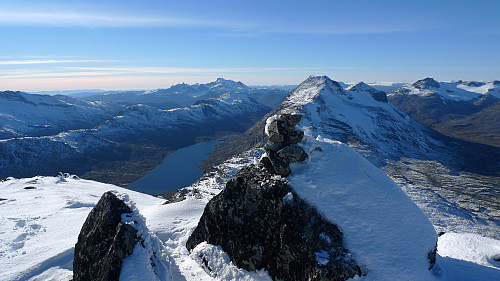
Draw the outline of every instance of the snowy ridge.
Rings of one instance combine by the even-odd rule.
[[[56,95],[58,96],[37,95],[20,92],[0,92],[0,139],[28,136],[41,136],[54,135],[66,130],[75,129],[91,128],[108,119],[114,116],[123,106],[107,102],[89,102],[66,96]]]
[[[113,140],[125,135],[145,133],[157,130],[166,131],[181,128],[186,125],[191,126],[199,125],[205,122],[213,122],[236,115],[266,110],[266,107],[258,103],[246,95],[241,94],[226,93],[213,98],[202,100],[193,105],[188,107],[165,110],[146,105],[137,105],[129,106],[118,115],[107,121],[95,129],[95,134]]]
[[[328,219],[339,226],[344,235],[346,246],[366,274],[361,280],[385,280],[389,278],[396,280],[432,280],[432,274],[428,271],[429,265],[428,255],[433,251],[437,241],[437,236],[431,223],[422,212],[390,178],[347,145],[317,136],[315,140],[309,131],[302,145],[310,157],[305,162],[292,165],[292,173],[287,179],[299,196],[316,207]]]
[[[365,84],[357,84],[344,90],[339,84],[325,76],[311,76],[288,95],[280,107],[280,113],[299,112],[304,115],[300,125],[310,128],[314,136],[320,135],[346,143],[353,147],[360,153],[374,163],[383,164],[386,158],[399,158],[403,152],[405,156],[426,157],[430,153],[443,152],[443,145],[429,136],[430,130],[413,120],[390,104],[376,99],[373,93],[380,92]]]
[[[431,78],[426,78],[413,83],[412,85],[403,87],[395,91],[390,92],[388,95],[416,95],[426,97],[437,95],[443,99],[447,99],[457,101],[466,101],[478,99],[487,94],[491,95],[497,98],[500,98],[500,84],[497,80],[485,83],[485,82],[464,81],[448,82],[439,82]]]

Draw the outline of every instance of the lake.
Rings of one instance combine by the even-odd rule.
[[[214,147],[219,141],[213,141],[211,142],[205,142],[179,149],[174,153],[168,155],[163,161],[163,162],[152,170],[146,173],[146,175],[138,180],[130,184],[127,188],[133,190],[150,194],[156,194],[170,190],[174,190],[188,186],[195,182],[202,174],[202,171],[197,167],[202,164],[202,160],[206,159],[208,154],[214,151]]]

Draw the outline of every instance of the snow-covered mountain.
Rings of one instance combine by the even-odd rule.
[[[116,103],[104,102],[93,102],[85,101],[70,97],[61,95],[54,96],[29,94],[21,92],[4,91],[0,93],[0,139],[29,136],[45,136],[54,135],[64,131],[76,129],[87,129],[92,128],[112,117],[121,110],[124,106]]]
[[[276,106],[283,98],[288,93],[288,89],[272,88],[257,88],[249,87],[241,82],[218,78],[216,81],[208,83],[202,84],[197,83],[192,85],[184,83],[174,85],[166,89],[161,89],[142,91],[116,91],[87,96],[83,98],[90,101],[117,101],[128,104],[143,104],[165,109],[170,109],[192,105],[197,101],[210,98],[214,98],[222,94],[228,93],[237,94],[244,94],[252,96],[257,100],[267,106],[272,107]]]
[[[253,124],[252,116],[261,116],[270,111],[271,109],[261,104],[246,94],[236,93],[225,93],[213,98],[201,100],[188,107],[164,110],[145,105],[136,105],[128,107],[111,119],[98,126],[95,130],[95,134],[114,141],[119,141],[159,143],[174,148],[178,148],[179,144],[188,142],[193,143],[194,138],[209,134],[223,127],[227,130],[238,131]],[[192,136],[193,140],[187,140],[187,136]]]
[[[403,87],[388,93],[389,101],[416,120],[446,135],[466,140],[500,147],[500,122],[498,118],[500,105],[500,81],[483,82],[467,81],[439,82],[431,78],[426,78],[416,82],[411,85]]]
[[[363,83],[345,89],[338,83],[325,76],[310,76],[286,97],[282,104],[269,115],[295,112],[305,115],[299,125],[315,137],[320,135],[347,144],[393,178],[424,211],[430,218],[435,227],[440,231],[474,232],[496,238],[500,238],[500,213],[497,207],[500,194],[499,160],[500,152],[497,148],[473,144],[444,136],[414,120],[391,104],[384,101],[382,94]],[[222,159],[228,155],[227,151],[244,151],[255,146],[263,146],[265,142],[263,131],[266,117],[240,137],[226,141],[209,159],[208,163],[217,163],[217,158]]]
[[[152,106],[140,105],[129,106],[101,124],[91,129],[66,131],[53,136],[35,137],[24,137],[0,140],[0,177],[14,176],[23,177],[38,175],[53,175],[60,171],[68,172],[89,178],[122,185],[135,181],[161,162],[169,152],[191,145],[201,140],[215,139],[229,133],[242,132],[265,114],[271,110],[245,93],[225,93],[216,97],[198,101],[195,105],[169,110],[163,110]]]

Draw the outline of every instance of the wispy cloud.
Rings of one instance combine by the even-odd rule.
[[[51,78],[74,77],[79,77],[100,76],[104,77],[119,76],[141,76],[152,75],[167,76],[190,75],[217,75],[240,74],[252,74],[277,72],[282,73],[302,71],[319,71],[321,68],[293,67],[257,67],[213,68],[196,68],[174,67],[58,67],[51,70],[43,69],[21,70],[0,72],[0,79],[15,79],[38,78]]]
[[[74,60],[52,59],[36,59],[34,60],[0,60],[0,65],[20,65],[41,64],[52,64],[71,63],[76,63],[97,62],[109,62],[109,60]]]
[[[253,36],[272,33],[313,34],[323,35],[332,34],[357,34],[403,32],[437,28],[423,25],[414,26],[396,25],[384,25],[376,23],[363,25],[340,22],[336,23],[314,25],[309,23],[305,25],[299,21],[297,25],[290,25],[290,23],[282,23],[278,21],[269,22],[263,21],[258,22],[244,21],[227,21],[210,18],[197,18],[166,16],[161,16],[126,14],[100,14],[85,13],[70,11],[48,12],[4,11],[0,11],[0,26],[46,26],[69,27],[151,27],[212,28],[224,30],[226,35],[241,36]]]
[[[0,25],[27,26],[60,26],[64,27],[79,26],[117,27],[124,27],[169,26],[226,26],[229,24],[215,21],[205,21],[190,19],[162,16],[164,17],[159,17],[144,15],[125,15],[103,14],[92,14],[69,11],[53,12],[22,12],[11,11],[7,12],[0,12]]]

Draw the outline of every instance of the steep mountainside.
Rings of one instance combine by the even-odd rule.
[[[500,126],[500,122],[497,118],[500,114],[500,81],[493,81],[488,83],[471,81],[463,82],[438,82],[431,78],[427,78],[418,81],[409,86],[403,87],[388,94],[388,98],[390,102],[419,122],[436,130],[443,134],[470,141],[500,147]]]
[[[392,177],[428,215],[437,229],[446,231],[455,230],[476,232],[494,237],[500,237],[500,213],[498,209],[500,190],[499,168],[500,150],[489,146],[475,144],[444,136],[426,127],[412,119],[389,103],[385,102],[379,92],[362,83],[344,90],[339,83],[324,76],[311,76],[286,97],[283,103],[241,136],[223,142],[207,161],[207,164],[214,164],[226,158],[228,153],[248,150],[252,147],[263,147],[265,142],[263,132],[266,118],[277,113],[291,113],[296,112],[305,115],[299,124],[314,137],[319,135],[346,143]]]
[[[92,129],[67,131],[54,136],[38,137],[24,137],[5,140],[0,140],[0,177],[15,176],[53,175],[60,171],[73,173],[83,177],[121,185],[125,185],[138,179],[161,162],[167,154],[177,149],[202,141],[213,140],[228,134],[242,132],[270,110],[247,95],[238,93],[226,93],[214,98],[201,100],[192,106],[170,110],[162,110],[151,106],[137,105],[127,107],[116,116]]]
[[[0,93],[0,139],[6,139],[15,137],[34,136],[45,136],[54,135],[64,131],[76,129],[87,129],[92,128],[112,117],[125,107],[117,103],[103,102],[93,102],[85,101],[70,97],[61,95],[52,96],[44,95],[37,95],[20,92],[5,91]]]

